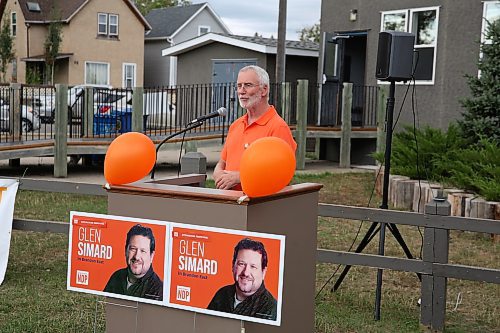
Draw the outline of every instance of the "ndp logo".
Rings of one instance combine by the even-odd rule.
[[[76,284],[84,285],[88,285],[89,281],[89,272],[87,271],[76,270]]]
[[[177,295],[176,299],[180,301],[190,302],[190,287],[181,286],[177,286]]]

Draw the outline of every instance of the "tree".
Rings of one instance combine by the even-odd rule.
[[[320,39],[320,25],[321,24],[317,23],[311,26],[307,26],[296,32],[300,33],[299,41],[310,41],[319,43]]]
[[[6,82],[6,76],[7,68],[10,62],[14,59],[13,42],[13,37],[11,36],[10,25],[10,20],[8,15],[4,15],[3,24],[0,31],[0,71],[2,74],[2,82]]]
[[[488,24],[486,32],[485,41],[481,43],[481,50],[482,56],[478,63],[478,68],[480,72],[480,76],[472,75],[466,75],[466,77],[472,96],[464,99],[461,102],[466,111],[462,113],[463,118],[458,122],[465,138],[469,140],[473,143],[479,143],[481,138],[489,139],[493,142],[500,145],[500,19]]]
[[[53,20],[49,24],[48,29],[48,33],[44,43],[46,71],[46,75],[50,77],[50,83],[53,84],[54,80],[54,70],[56,58],[59,52],[60,46],[61,41],[62,43],[62,32],[61,34],[62,27],[60,21]]]
[[[191,0],[136,0],[135,2],[137,7],[142,14],[146,15],[153,9],[163,8],[167,7],[182,6],[191,4]]]

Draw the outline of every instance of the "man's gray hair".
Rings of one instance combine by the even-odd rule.
[[[261,86],[268,86],[268,88],[270,83],[269,80],[269,76],[267,72],[267,71],[260,67],[255,65],[251,65],[243,67],[240,71],[241,72],[242,72],[250,70],[254,71],[257,75]]]

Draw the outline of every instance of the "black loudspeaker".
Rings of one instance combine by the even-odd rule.
[[[411,33],[392,31],[379,32],[379,38],[376,69],[376,78],[380,80],[391,81],[406,81],[411,79],[413,68],[413,53],[414,49],[415,35]]]

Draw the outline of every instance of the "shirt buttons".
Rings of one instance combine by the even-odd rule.
[[[249,145],[250,144],[246,143],[244,145],[244,149],[247,149]]]

